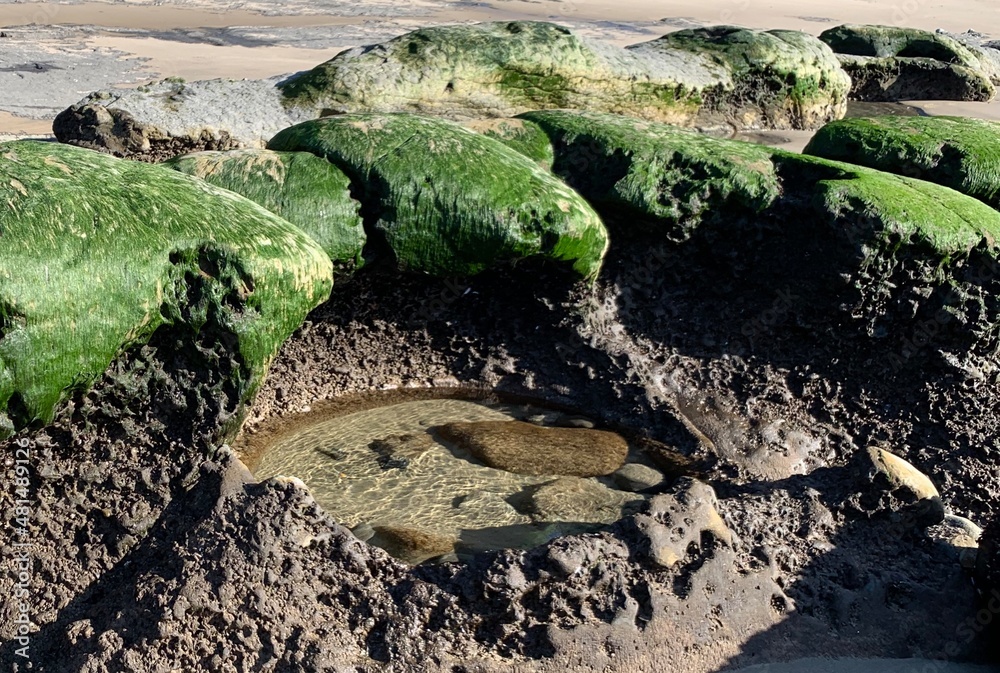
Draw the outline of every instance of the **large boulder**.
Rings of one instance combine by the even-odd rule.
[[[165,165],[246,197],[302,229],[322,247],[337,266],[358,267],[363,263],[362,252],[366,237],[360,212],[360,204],[351,197],[349,178],[327,160],[306,152],[282,152],[248,149],[223,152],[199,152],[170,159]]]
[[[61,113],[54,120],[53,131],[58,141],[134,159],[158,161],[189,152],[241,148],[262,148],[268,139],[281,129],[309,118],[304,111],[286,106],[277,85],[282,78],[259,80],[238,80],[222,79],[188,82],[178,78],[169,79],[136,88],[94,92]]]
[[[268,147],[280,151],[309,151],[328,160],[351,177],[372,227],[403,268],[438,275],[472,275],[498,263],[536,256],[570,264],[581,276],[591,277],[597,274],[608,244],[607,234],[599,217],[582,197],[530,160],[495,140],[475,133],[455,123],[411,115],[343,115],[308,122],[286,129],[273,138]]]
[[[619,113],[678,124],[735,128],[811,128],[843,115],[850,83],[831,51],[814,37],[789,31],[756,31],[727,27],[681,31],[656,40],[622,49],[584,38],[558,25],[541,22],[499,22],[424,28],[378,45],[345,51],[329,61],[280,85],[291,107],[310,109],[314,115],[356,112],[418,112],[458,119],[511,116],[534,109],[567,108]]]
[[[875,25],[843,25],[825,31],[818,37],[837,53],[843,67],[852,78],[851,98],[863,101],[887,101],[913,99],[929,99],[983,101],[991,100],[996,92],[995,85],[1000,83],[1000,72],[994,59],[987,55],[985,48],[962,42],[948,35],[909,28]]]
[[[769,207],[780,193],[780,186],[772,161],[773,151],[757,144],[725,141],[669,125],[633,119],[616,115],[567,111],[540,111],[521,114],[522,124],[532,126],[549,138],[553,152],[552,170],[595,206],[610,226],[643,226],[654,228],[673,240],[682,240],[704,220],[757,214]],[[523,152],[525,133],[503,138],[512,147]]]
[[[332,281],[330,260],[315,243],[295,227],[244,198],[172,170],[117,159],[91,151],[60,145],[25,141],[0,144],[0,191],[6,204],[0,218],[0,438],[31,423],[50,421],[58,404],[74,391],[87,388],[126,348],[146,341],[160,325],[185,326],[190,333],[206,332],[229,342],[244,366],[234,384],[244,399],[255,391],[279,346],[302,322],[309,311],[328,296]]]
[[[993,207],[1000,209],[1000,123],[974,119],[953,117],[919,117],[886,116],[843,120],[828,124],[816,134],[803,151],[808,154],[870,167],[941,184],[976,198]]]

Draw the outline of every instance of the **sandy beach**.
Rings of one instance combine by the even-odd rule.
[[[356,3],[334,2],[243,3],[238,10],[225,9],[222,4],[201,0],[152,5],[146,2],[0,3],[0,26],[6,39],[8,64],[0,72],[8,95],[0,104],[0,134],[45,135],[55,114],[91,91],[139,84],[170,76],[192,80],[218,78],[261,78],[309,69],[346,48],[373,43],[426,25],[495,20],[529,19],[561,22],[583,33],[621,45],[645,41],[677,29],[718,24],[801,30],[813,34],[843,23],[874,23],[961,32],[971,30],[990,37],[1000,37],[1000,5],[986,0],[965,0],[957,3],[920,0],[852,0],[842,3],[781,1],[754,4],[746,0],[681,1],[665,4],[646,0],[623,5],[605,0],[542,1],[498,0],[488,3],[423,2],[418,5],[388,2]],[[929,114],[951,114],[1000,119],[998,104],[913,102]],[[810,136],[799,133],[765,141],[799,150]]]

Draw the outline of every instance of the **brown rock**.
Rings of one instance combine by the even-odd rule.
[[[374,526],[374,535],[368,539],[368,543],[383,549],[396,558],[406,563],[416,565],[430,559],[450,553],[455,551],[456,539],[451,537],[416,529],[392,526]]]
[[[613,432],[575,428],[546,428],[519,421],[485,421],[479,422],[449,423],[435,428],[440,435],[491,467],[525,475],[559,475],[585,477],[608,475],[624,465],[629,446],[621,436]]]
[[[532,495],[531,506],[534,514],[539,520],[590,523],[612,523],[624,515],[623,509],[631,505],[636,506],[643,501],[643,497],[611,489],[596,481],[575,477],[562,477],[539,487]]]

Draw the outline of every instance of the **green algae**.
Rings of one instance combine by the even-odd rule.
[[[163,167],[125,161],[66,145],[23,141],[0,144],[0,193],[8,206],[0,217],[0,395],[0,437],[32,423],[50,423],[59,404],[76,390],[87,389],[119,354],[148,339],[159,326],[184,321],[193,333],[210,326],[215,332],[230,334],[243,368],[236,385],[243,401],[252,396],[281,343],[303,322],[305,314],[328,296],[332,282],[330,262],[322,250],[297,228],[242,197]]]
[[[803,151],[808,154],[851,163],[941,184],[973,197],[1000,210],[1000,124],[982,120],[953,117],[901,117],[887,116],[845,120],[832,123],[820,130]]]
[[[170,159],[165,165],[246,197],[300,228],[319,244],[338,267],[360,267],[363,263],[362,253],[366,238],[360,213],[360,204],[351,198],[349,177],[328,162],[307,152],[282,153],[265,150],[234,150],[226,152],[200,152]]]
[[[438,275],[471,275],[501,263],[536,256],[567,263],[581,276],[593,278],[599,270],[608,242],[602,221],[585,200],[532,161],[494,139],[477,134],[452,122],[406,114],[344,115],[303,123],[278,133],[268,147],[280,151],[308,151],[325,158],[352,177],[361,198],[369,232],[376,232],[403,268]]]

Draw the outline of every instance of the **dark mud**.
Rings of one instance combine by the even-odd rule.
[[[764,226],[752,240],[718,233],[670,245],[642,235],[616,236],[609,261],[596,287],[581,287],[552,267],[528,263],[471,279],[433,280],[375,266],[338,282],[333,295],[283,347],[235,445],[249,451],[260,428],[341,395],[393,387],[476,386],[540,398],[584,411],[604,426],[636,427],[699,462],[719,497],[718,509],[733,535],[729,543],[658,510],[626,518],[600,534],[560,538],[538,549],[479,554],[470,564],[410,568],[354,538],[293,479],[256,483],[218,436],[238,399],[224,384],[231,360],[223,343],[167,333],[120,359],[94,391],[74,401],[52,427],[21,435],[34,455],[32,613],[31,669],[16,655],[11,602],[0,612],[0,664],[13,670],[574,671],[710,670],[811,656],[908,657],[982,661],[991,656],[978,593],[958,554],[935,530],[923,531],[869,478],[864,449],[877,443],[910,460],[936,483],[949,510],[982,523],[997,515],[1000,402],[992,354],[957,361],[947,355],[971,344],[958,324],[941,325],[917,347],[913,337],[921,322],[883,296],[876,308],[839,285],[835,257],[803,240],[785,240]],[[657,535],[674,526],[685,530],[681,562],[667,569],[656,560]],[[679,481],[663,496],[684,501]],[[7,596],[12,579],[3,575],[0,590]]]

